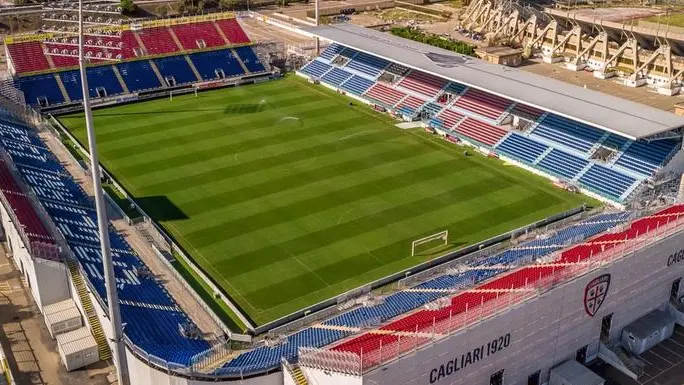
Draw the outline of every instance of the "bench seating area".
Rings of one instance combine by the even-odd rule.
[[[603,195],[605,195],[620,200],[621,198],[636,181],[636,179],[613,170],[597,164],[593,164],[580,178],[579,181],[584,185]]]
[[[222,31],[228,40],[232,44],[245,44],[250,42],[249,38],[242,28],[237,19],[225,19],[216,21],[216,23]]]
[[[167,85],[167,78],[173,78],[176,85],[190,84],[203,80],[217,79],[217,69],[221,69],[226,77],[246,75],[236,56],[237,53],[244,64],[253,74],[267,70],[251,47],[245,46],[234,49],[230,48],[208,51],[160,57],[149,60],[145,59],[87,67],[90,97],[122,95],[125,91],[114,71],[115,66],[129,92],[135,92],[152,90],[173,85],[170,81]],[[24,92],[26,104],[35,106],[39,105],[39,100],[47,100],[47,105],[51,106],[63,104],[67,101],[60,89],[56,77],[60,79],[71,102],[79,102],[82,98],[80,76],[77,69],[52,73],[23,76],[15,80],[15,86]],[[198,80],[187,60],[189,56],[202,78]],[[162,78],[161,82],[152,66],[153,62]],[[104,89],[105,93],[98,94],[98,89]]]
[[[172,26],[171,28],[185,50],[192,50],[202,48],[199,44],[200,40],[204,42],[205,47],[217,47],[224,46],[226,43],[217,30],[213,22],[200,22],[196,23],[182,24]]]
[[[77,259],[82,268],[84,276],[92,285],[95,295],[102,299],[106,298],[95,210],[92,202],[45,146],[34,145],[42,142],[34,131],[8,121],[0,116],[1,126],[10,126],[13,130],[2,129],[2,146],[8,151],[22,178],[22,182],[35,191],[39,201]],[[161,284],[152,276],[138,276],[135,272],[147,268],[121,236],[111,230],[109,236],[111,245],[118,292],[121,302],[122,321],[126,326],[124,332],[129,339],[146,352],[175,365],[187,366],[192,356],[209,348],[209,343],[203,340],[186,338],[179,332],[179,324],[192,324],[191,320],[178,306]],[[3,182],[3,190],[13,188],[2,169],[4,163],[0,162],[0,178]],[[45,243],[51,240],[44,229],[30,227]],[[21,202],[13,202],[12,206],[20,209]]]
[[[122,31],[120,35],[85,36],[85,52],[91,64],[103,62],[103,59],[129,59],[149,55],[156,56],[205,49],[250,44],[250,40],[236,19],[224,19],[216,21],[203,21],[174,25],[170,27],[148,27],[135,31],[130,30]],[[24,74],[32,72],[51,70],[51,66],[45,51],[78,55],[78,39],[59,39],[40,41],[28,41],[7,44],[8,58],[17,74]],[[78,58],[55,55],[49,55],[55,68],[78,67]],[[253,52],[243,51],[238,54],[245,60],[245,64],[251,72],[263,72],[260,61],[252,57]],[[145,51],[138,42],[138,38],[143,42]],[[225,40],[219,30],[225,34]],[[205,44],[199,44],[200,39]]]
[[[456,127],[455,131],[488,146],[494,146],[502,138],[507,134],[507,131],[499,127],[491,125],[475,119],[467,117]]]
[[[43,244],[56,245],[56,241],[50,234],[37,213],[36,210],[16,182],[4,160],[0,160],[0,192],[12,207],[14,216],[18,221],[24,235],[29,243],[37,242]],[[3,134],[3,147],[7,142]],[[27,247],[32,248],[33,244],[29,244]],[[11,141],[14,139],[7,139]]]
[[[566,266],[544,265],[536,266],[532,265],[515,270],[510,273],[500,275],[477,287],[480,291],[476,292],[472,291],[462,292],[452,297],[449,305],[437,310],[423,309],[401,318],[379,328],[388,333],[365,333],[334,346],[330,349],[337,351],[349,352],[359,355],[374,357],[373,353],[383,346],[388,350],[399,337],[394,332],[431,332],[434,325],[451,317],[461,315],[468,310],[475,311],[485,304],[498,298],[499,294],[491,290],[514,289],[536,284],[540,280],[564,270]],[[628,241],[638,235],[657,228],[672,220],[679,219],[684,212],[684,205],[677,205],[661,211],[650,217],[643,218],[631,223],[625,231],[610,233],[594,238],[590,244],[581,244],[564,251],[555,261],[562,263],[578,263],[600,252],[604,248],[616,247],[619,243]],[[421,344],[431,342],[431,338],[413,337],[412,344],[406,348],[413,349],[415,344]],[[603,240],[614,240],[616,243],[604,243]],[[582,236],[581,232],[577,234]]]
[[[570,179],[574,178],[590,163],[587,160],[567,153],[557,149],[553,149],[550,153],[543,157],[537,165],[540,169],[544,170],[554,175]]]
[[[674,151],[681,148],[681,143],[677,141],[666,139],[651,142],[641,141],[635,141],[631,143],[624,152],[617,160],[615,164],[646,176],[650,176],[672,156]]]
[[[532,132],[532,136],[537,136],[560,144],[583,153],[588,152],[599,140],[605,134],[601,131],[585,124],[552,114],[548,114],[539,124],[536,129]]]
[[[115,95],[125,93],[111,66],[94,67],[87,68],[86,73],[88,78],[89,94],[93,98],[98,97],[97,88],[104,88],[107,96]],[[75,70],[63,72],[56,75],[60,77],[69,96],[72,101],[82,100],[82,89],[81,85],[80,72]]]
[[[43,52],[43,49],[40,42],[36,41],[26,42],[8,44],[7,46],[12,62],[17,73],[32,72],[46,70],[50,68],[48,61]]]
[[[455,106],[493,120],[498,119],[510,106],[512,102],[504,98],[475,89],[470,88],[456,101]]]
[[[517,103],[513,109],[512,109],[510,113],[520,117],[531,121],[535,121],[540,118],[544,111],[521,103]]]
[[[115,64],[121,76],[130,92],[135,92],[154,89],[161,87],[162,85],[152,69],[149,61],[146,60],[138,61],[126,62]]]
[[[336,43],[332,43],[320,54],[320,58],[330,61],[334,59],[344,48],[345,47]]]
[[[157,55],[181,51],[180,49],[171,35],[171,33],[168,27],[158,27],[156,28],[152,28],[141,30],[138,34],[146,49],[147,54],[152,55]]]
[[[361,52],[357,52],[355,56],[347,63],[346,67],[357,71],[363,74],[373,77],[379,76],[384,69],[390,63],[386,60]]]
[[[425,100],[419,98],[411,95],[409,95],[400,102],[396,107],[398,111],[405,115],[412,116],[419,112],[419,111],[425,102]]]
[[[636,187],[635,183],[651,176],[670,160],[681,147],[681,141],[663,140],[648,142],[633,142],[628,139],[520,102],[516,102],[454,81],[450,81],[373,56],[339,44],[331,44],[320,57],[306,64],[300,72],[334,87],[362,96],[369,102],[382,105],[394,113],[412,119],[418,118],[437,129],[456,132],[464,139],[471,139],[478,144],[488,147],[498,146],[496,151],[543,171],[554,177],[577,183],[612,201],[622,203]],[[512,114],[527,121],[525,131],[507,135],[509,131],[505,126],[511,121],[502,119]],[[601,146],[613,149],[618,154],[611,159],[591,158]],[[393,83],[388,82],[392,77],[383,76],[379,81],[380,69],[398,75],[400,80]],[[605,175],[610,182],[598,182],[598,174]],[[347,58],[348,62],[334,60],[338,55]],[[375,63],[372,69],[357,63]],[[610,187],[606,184],[613,183],[618,185]]]
[[[444,129],[451,129],[463,119],[464,115],[447,108],[443,110],[430,121],[434,124]]]
[[[203,52],[199,52],[191,54],[189,56],[197,70],[204,80],[211,80],[219,78],[216,71],[221,69],[226,77],[231,77],[243,75],[244,71],[230,49],[226,49],[224,50],[211,51]]]
[[[357,75],[354,75],[346,81],[341,85],[341,88],[347,91],[360,96],[366,92],[374,83],[373,81]]]
[[[250,73],[256,73],[265,71],[265,68],[259,59],[253,47],[247,46],[233,48],[235,52],[241,60]]]
[[[406,94],[384,85],[379,83],[377,83],[367,91],[364,95],[367,98],[377,102],[377,103],[389,108],[393,107],[403,99],[406,95]]]
[[[313,60],[302,67],[300,71],[308,75],[313,78],[320,79],[330,70],[331,70],[332,66],[323,62],[319,60]]]
[[[549,147],[534,141],[522,135],[516,133],[512,133],[496,147],[496,150],[512,158],[523,162],[524,163],[531,164],[545,152],[549,149]]]
[[[197,82],[198,80],[184,56],[171,56],[167,57],[152,59],[164,79],[169,78],[173,78],[177,85],[187,84]]]
[[[21,77],[15,81],[16,87],[24,93],[26,103],[30,105],[39,105],[39,99],[45,99],[51,105],[57,105],[65,102],[65,98],[63,96],[55,78],[56,74],[48,73],[47,74],[35,75],[28,77]]]
[[[446,85],[447,81],[438,77],[418,71],[413,70],[397,85],[411,91],[431,97],[435,97],[444,87]]]
[[[334,86],[339,87],[353,75],[348,72],[336,67],[332,67],[321,79],[321,81]]]

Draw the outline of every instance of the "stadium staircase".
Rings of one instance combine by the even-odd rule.
[[[287,372],[291,377],[296,385],[310,385],[306,377],[302,371],[298,364],[293,364],[289,363],[285,360],[283,360],[283,366],[285,367]]]
[[[54,62],[51,55],[44,55],[50,68],[55,68],[57,67]],[[41,47],[43,50],[44,53],[45,51],[45,45],[41,43]]]
[[[245,74],[249,74],[251,72],[244,63],[242,59],[235,50],[231,48],[230,51],[238,63],[241,67]]]
[[[112,66],[113,71],[119,83],[123,90],[126,94],[130,93],[130,92],[127,86],[118,69],[116,66]]]
[[[111,352],[105,335],[91,301],[78,265],[73,259],[67,259],[67,263],[72,281],[76,289],[82,306],[86,314],[93,336],[97,342],[99,355],[100,360],[107,360],[111,358]]]
[[[157,77],[157,78],[162,86],[162,88],[166,87],[166,82],[161,74],[161,73],[156,65],[153,60],[148,60],[150,66]]]
[[[226,44],[231,44],[229,39],[227,37],[224,32],[219,26],[217,23],[213,22],[212,25],[214,26],[218,33]]]
[[[168,28],[168,32],[178,48],[178,51],[182,52],[185,51],[185,48],[184,48],[182,43],[181,42],[173,29],[174,28]]]
[[[184,57],[186,61],[191,69],[197,80],[198,81],[202,81],[202,77],[197,69],[191,59],[188,55],[184,55]]]
[[[58,86],[66,103],[70,103],[71,99],[66,89],[60,76],[55,75],[55,78]],[[45,55],[48,56],[49,58],[49,55]]]
[[[147,49],[144,43],[137,32],[132,32],[133,35],[138,45],[144,53],[147,53]]]

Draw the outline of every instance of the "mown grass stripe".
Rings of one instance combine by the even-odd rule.
[[[175,97],[97,110],[94,115],[103,164],[136,198],[257,323],[263,323],[333,295],[430,258],[435,254],[409,256],[410,241],[428,233],[449,227],[453,247],[469,244],[578,205],[587,198],[552,189],[551,183],[522,170],[502,166],[502,161],[476,156],[464,157],[457,147],[417,130],[398,130],[392,120],[327,89],[310,85],[300,78],[290,77],[278,81]],[[62,118],[82,142],[86,143],[85,125],[81,114]]]

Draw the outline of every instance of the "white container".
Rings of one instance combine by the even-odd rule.
[[[45,306],[43,310],[45,322],[52,338],[55,338],[58,334],[77,329],[83,326],[81,314],[72,299],[68,299],[51,305]]]
[[[64,310],[76,307],[76,305],[73,299],[69,298],[68,299],[48,305],[43,307],[42,312],[45,315]]]
[[[90,331],[86,326],[69,332],[57,335],[56,339],[60,356],[67,371],[75,370],[99,361],[98,346]]]

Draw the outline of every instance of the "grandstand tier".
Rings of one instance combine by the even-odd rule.
[[[235,18],[212,21],[191,21],[169,27],[165,26],[145,27],[137,31],[127,30],[123,31],[117,36],[85,36],[85,52],[91,64],[100,63],[104,60],[97,58],[128,59],[163,56],[195,51],[249,44],[252,42]],[[40,71],[48,71],[52,69],[46,51],[53,53],[50,57],[55,68],[65,68],[78,66],[77,56],[77,39],[62,39],[52,38],[44,41],[30,41],[8,42],[6,52],[11,71],[18,75],[28,74]],[[245,54],[246,61],[254,64],[249,70],[253,72],[263,71],[259,66],[259,60],[252,57],[253,53],[242,51],[240,55]],[[63,54],[75,55],[71,57],[62,56]],[[227,41],[220,34],[225,33]],[[249,68],[251,64],[245,63]]]
[[[152,59],[142,59],[111,64],[88,67],[87,72],[90,96],[94,98],[124,94],[126,90],[131,93],[157,90],[172,86],[185,85],[202,81],[235,77],[246,75],[242,65],[252,74],[265,73],[267,68],[260,60],[252,47],[244,46],[233,49],[229,48],[200,52],[159,57]],[[22,76],[15,80],[16,87],[24,92],[26,103],[30,105],[44,107],[59,105],[69,102],[79,102],[82,98],[80,76],[77,70],[68,70],[52,73]],[[201,79],[197,78],[191,65],[195,67]],[[64,86],[65,93],[62,93],[58,81]]]
[[[370,103],[380,105],[391,112],[412,120],[422,119],[423,124],[441,130],[443,135],[456,133],[466,141],[539,170],[552,178],[559,179],[613,203],[622,204],[628,200],[643,182],[657,174],[682,147],[682,139],[632,140],[538,108],[459,83],[451,79],[444,79],[415,68],[410,70],[403,66],[338,43],[332,43],[322,54],[301,68],[300,73],[320,81],[329,86],[360,96]],[[390,82],[381,75],[384,70],[399,76]],[[606,156],[603,147],[613,152]],[[336,60],[340,56],[347,60]],[[599,151],[603,155],[595,156]]]

